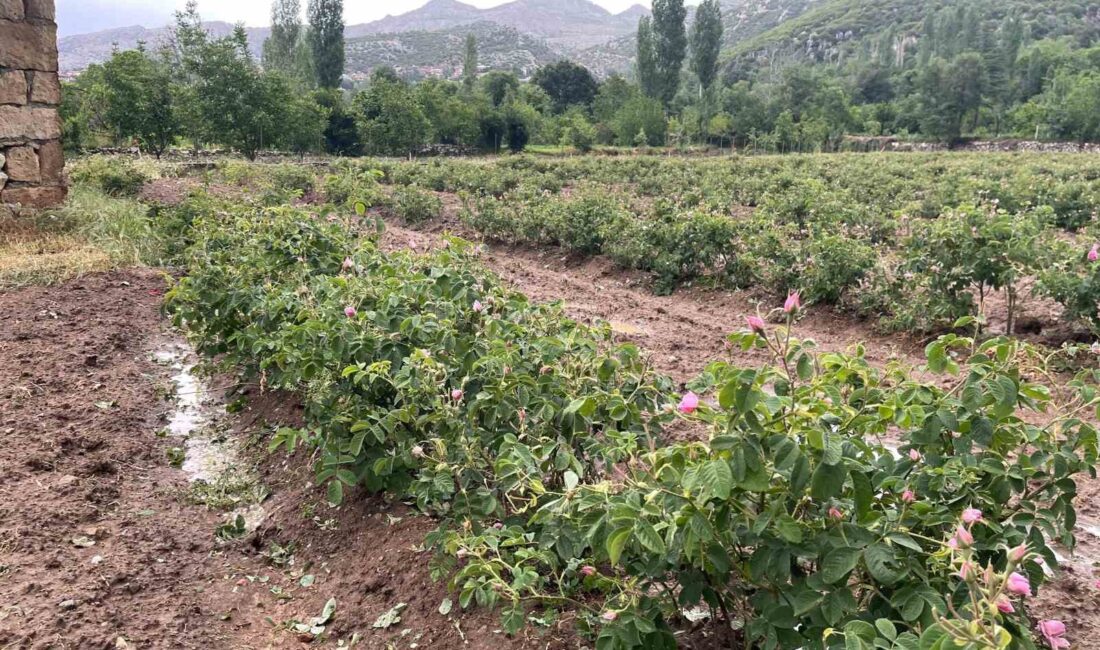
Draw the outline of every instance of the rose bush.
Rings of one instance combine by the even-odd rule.
[[[428,541],[438,549],[432,570],[451,581],[462,605],[503,606],[504,629],[511,634],[524,625],[530,607],[570,604],[602,648],[674,647],[674,630],[687,609],[702,607],[721,630],[734,630],[751,647],[778,648],[965,647],[974,624],[997,643],[1031,644],[1037,636],[1025,601],[1013,600],[1013,611],[974,608],[976,587],[995,603],[1022,578],[1036,591],[1046,579],[1040,564],[1057,565],[1048,539],[1073,547],[1075,474],[1095,472],[1097,431],[1083,415],[1096,409],[1095,376],[1080,376],[1058,398],[1035,380],[1039,356],[1018,341],[947,335],[928,344],[928,370],[949,377],[944,385],[917,381],[902,367],[874,368],[858,347],[848,354],[824,353],[794,335],[801,300],[791,295],[780,328],[754,315],[747,330],[730,335],[730,345],[767,351],[774,361],[756,369],[715,362],[683,392],[654,370],[638,347],[612,344],[610,329],[573,323],[555,306],[537,305],[501,286],[460,239],[428,255],[380,252],[360,211],[254,207],[205,201],[193,207],[194,241],[184,258],[189,271],[168,294],[168,309],[204,352],[261,379],[266,387],[298,391],[305,404],[306,427],[276,431],[271,448],[317,447],[317,478],[335,504],[354,486],[408,496],[440,522]],[[979,563],[1005,583],[959,581],[960,561]],[[672,423],[695,434],[687,441],[666,441],[664,431]],[[1049,621],[1039,634],[1056,645],[1065,634]],[[1021,409],[1048,412],[1043,426],[1019,416]],[[1007,550],[1023,545],[1031,554],[1016,559]]]

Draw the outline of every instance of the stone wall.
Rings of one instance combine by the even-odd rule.
[[[8,210],[44,208],[60,204],[66,196],[59,114],[60,94],[54,0],[0,0],[0,213]]]

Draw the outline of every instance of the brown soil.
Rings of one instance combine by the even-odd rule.
[[[183,500],[188,484],[184,472],[171,466],[166,450],[181,443],[157,436],[172,405],[165,400],[168,371],[153,361],[152,354],[174,339],[158,311],[165,283],[155,271],[134,271],[92,275],[57,286],[0,293],[0,473],[5,479],[0,486],[0,648],[178,648],[225,649],[333,646],[358,634],[362,648],[577,648],[568,614],[552,629],[532,627],[515,640],[500,633],[497,614],[480,610],[443,616],[438,611],[448,589],[428,575],[429,550],[420,548],[434,523],[399,504],[352,493],[343,508],[330,508],[310,479],[310,458],[303,456],[261,458],[261,481],[274,493],[263,505],[268,517],[253,535],[228,545],[215,539],[214,531],[225,515]],[[299,417],[295,400],[268,394],[234,417],[233,434],[246,437],[272,421],[294,423]],[[316,617],[330,598],[336,598],[336,613],[322,638],[300,637],[284,624]],[[372,623],[398,603],[407,603],[398,625],[374,630]],[[292,563],[278,565],[267,560],[276,543],[294,548]],[[312,586],[302,586],[302,575],[315,576]]]

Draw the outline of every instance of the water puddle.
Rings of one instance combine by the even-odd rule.
[[[172,410],[168,417],[166,432],[171,439],[179,441],[183,461],[178,465],[185,474],[195,493],[209,493],[212,491],[194,489],[215,486],[214,492],[222,493],[217,488],[247,484],[247,463],[241,462],[240,441],[224,432],[226,409],[205,378],[196,373],[198,361],[195,351],[188,344],[176,341],[168,344],[154,353],[153,358],[158,364],[169,367],[173,372],[170,378],[173,385]],[[231,521],[242,515],[250,532],[261,524],[265,516],[263,508],[257,503],[243,502],[226,516]]]

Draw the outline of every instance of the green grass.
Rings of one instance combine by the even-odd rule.
[[[133,199],[111,197],[98,189],[82,185],[72,187],[68,200],[62,207],[43,211],[32,218],[21,217],[0,222],[0,289],[11,289],[34,285],[50,285],[89,273],[157,263],[162,255],[164,241],[154,228],[147,206]]]

